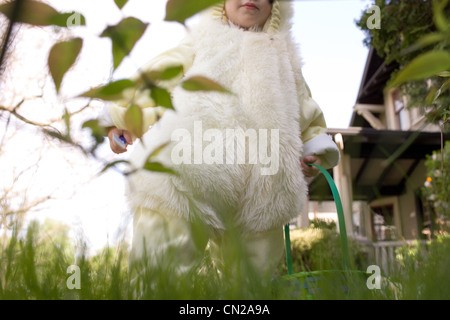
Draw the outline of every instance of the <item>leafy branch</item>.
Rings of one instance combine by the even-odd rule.
[[[433,87],[430,90],[425,100],[428,105],[436,103],[441,96],[445,94],[449,96],[448,91],[450,91],[450,20],[445,17],[444,10],[448,4],[448,0],[435,0],[433,3],[433,15],[437,31],[424,35],[415,43],[403,51],[408,53],[414,52],[423,48],[428,48],[432,45],[438,45],[441,49],[431,49],[415,58],[401,70],[391,82],[388,88],[398,87],[399,85],[412,80],[421,80],[436,77],[448,78],[439,88]],[[440,127],[441,131],[441,170],[444,175],[444,139],[443,135],[445,126],[450,121],[450,105],[447,104],[442,110]]]
[[[25,99],[22,99],[15,107],[11,108],[10,108],[0,105],[0,110],[5,111],[9,113],[15,117],[23,122],[33,126],[41,127],[50,127],[50,124],[41,123],[27,118],[18,113],[17,110],[25,101]]]
[[[448,18],[450,14],[450,6],[448,0],[417,1],[399,0],[376,0],[375,4],[380,7],[382,22],[380,29],[369,29],[367,23],[368,13],[364,13],[357,25],[367,33],[366,44],[374,47],[379,55],[388,64],[395,60],[401,68],[392,74],[387,89],[397,87],[409,98],[408,107],[429,107],[426,116],[428,121],[432,123],[444,121],[450,116],[449,106],[450,102],[449,88],[450,64],[450,22]]]
[[[146,130],[143,126],[143,114],[142,109],[149,105],[143,105],[137,97],[145,96],[153,103],[151,107],[159,107],[175,110],[170,92],[158,84],[164,81],[171,80],[182,75],[184,71],[182,67],[174,65],[161,71],[139,72],[139,79],[132,78],[113,81],[89,90],[81,94],[77,98],[97,99],[103,101],[124,101],[126,107],[125,122],[136,137],[140,138]],[[0,13],[4,14],[10,21],[10,29],[14,23],[21,23],[36,26],[51,26],[63,28],[69,27],[69,21],[74,14],[79,18],[79,26],[86,26],[85,17],[78,13],[60,13],[50,6],[37,0],[13,0],[0,6]],[[149,25],[134,17],[125,17],[115,25],[106,27],[98,37],[109,38],[112,44],[113,70],[117,69],[125,57],[129,56],[136,44],[143,36]],[[83,39],[77,37],[54,44],[49,53],[47,61],[51,77],[55,86],[56,93],[59,93],[66,73],[75,65],[84,45]],[[1,107],[1,109],[10,113],[26,123],[44,128],[45,133],[80,150],[84,154],[90,154],[95,157],[94,153],[99,144],[103,143],[107,128],[102,128],[96,120],[88,120],[82,124],[82,129],[89,128],[95,143],[90,150],[73,141],[70,132],[72,114],[65,110],[62,118],[66,127],[66,132],[62,133],[54,128],[47,129],[48,125],[24,118],[12,108]],[[201,0],[195,1],[167,0],[165,20],[177,22],[184,24],[187,19],[221,0]],[[195,91],[202,90],[229,93],[229,91],[216,82],[200,76],[195,76],[182,82],[181,86],[186,90]],[[171,171],[160,167],[151,161],[151,156],[143,169],[159,171]],[[129,0],[113,0],[119,11],[127,4]],[[2,60],[6,49],[8,40],[6,36],[5,42],[2,47]],[[105,168],[115,167],[117,163],[106,164]],[[156,121],[160,120],[158,114]]]

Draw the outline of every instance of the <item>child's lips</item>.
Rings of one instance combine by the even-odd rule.
[[[257,10],[258,8],[255,4],[251,3],[246,3],[241,6],[249,10]]]

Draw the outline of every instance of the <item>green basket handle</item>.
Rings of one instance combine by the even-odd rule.
[[[335,183],[333,179],[326,169],[319,165],[315,164],[307,164],[313,166],[319,169],[325,177],[331,189],[334,199],[336,206],[338,216],[340,239],[343,257],[342,256],[343,269],[348,270],[350,265],[349,260],[349,256],[347,234],[346,230],[344,214],[341,199],[338,190]],[[285,233],[285,244],[286,256],[287,270],[289,275],[293,274],[292,257],[289,224],[287,224],[284,229]]]

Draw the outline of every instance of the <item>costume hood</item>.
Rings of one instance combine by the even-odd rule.
[[[281,1],[275,0],[273,4],[272,12],[270,17],[266,23],[263,30],[265,32],[272,35],[276,34],[282,31],[289,31],[292,25],[293,11],[292,2],[287,0]],[[211,13],[216,20],[221,20],[225,23],[229,23],[225,13],[225,2],[221,2],[211,8]]]

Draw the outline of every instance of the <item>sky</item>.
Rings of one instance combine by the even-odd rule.
[[[299,44],[304,64],[303,73],[315,99],[322,109],[329,128],[348,128],[364,68],[368,50],[363,44],[364,33],[355,26],[355,21],[372,2],[367,0],[301,1],[294,1],[295,11],[293,31],[294,37]],[[123,234],[123,222],[130,222],[125,196],[125,179],[117,172],[111,171],[99,176],[95,174],[101,170],[102,165],[78,155],[69,148],[58,146],[53,143],[53,147],[43,152],[34,152],[32,158],[27,148],[14,149],[0,160],[10,163],[26,165],[25,159],[31,161],[41,157],[39,170],[27,179],[27,187],[41,193],[52,194],[55,198],[39,213],[39,217],[50,217],[67,223],[86,237],[93,248],[100,248]],[[130,0],[120,11],[111,0],[81,0],[73,1],[49,0],[50,5],[63,12],[79,11],[85,16],[87,27],[76,27],[68,30],[74,36],[81,36],[84,40],[83,50],[73,70],[69,71],[63,81],[60,94],[53,102],[76,110],[82,102],[72,99],[78,94],[108,81],[110,74],[111,61],[103,57],[110,55],[111,49],[109,39],[98,37],[106,26],[118,23],[124,17],[133,16],[151,24],[134,49],[112,76],[117,79],[131,76],[137,69],[159,53],[177,45],[187,31],[182,25],[163,21],[166,0]],[[25,83],[44,67],[38,63],[32,61],[24,67],[25,72],[21,79],[18,74],[17,83]],[[115,156],[105,143],[99,150],[99,156],[111,161],[127,157],[127,155]],[[39,136],[28,136],[14,145],[39,145]],[[28,53],[35,59],[45,61],[46,47],[42,44],[44,50]],[[11,169],[2,166],[2,181],[9,181]],[[36,31],[28,33],[28,40],[35,43],[40,34]],[[91,116],[95,117],[99,109],[93,108]]]
[[[373,2],[356,0],[330,1],[318,1],[295,1],[295,21],[293,31],[294,35],[300,46],[301,53],[304,61],[303,73],[312,93],[313,98],[317,101],[324,114],[328,128],[348,128],[362,77],[369,49],[363,45],[364,35],[354,22]]]

